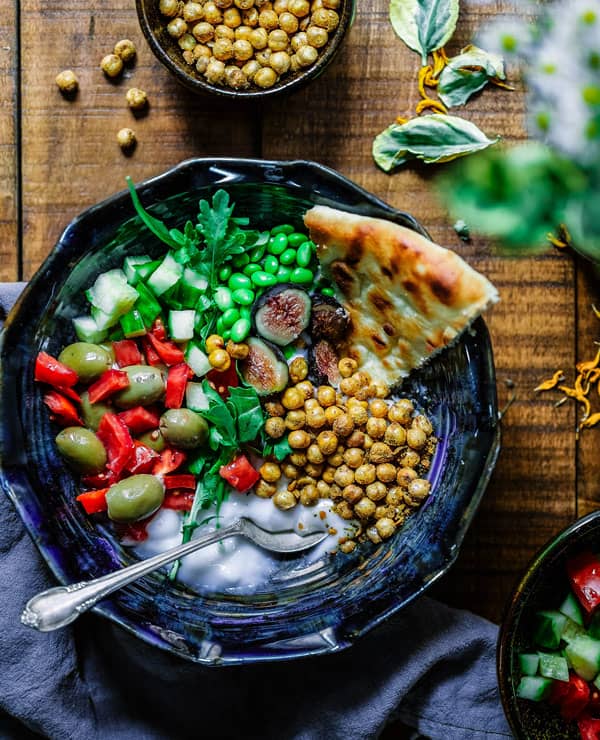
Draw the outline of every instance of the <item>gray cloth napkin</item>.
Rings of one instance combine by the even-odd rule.
[[[210,669],[190,664],[143,643],[103,618],[88,613],[63,631],[42,634],[20,625],[19,616],[28,598],[55,583],[7,497],[0,496],[0,737],[19,739],[38,735],[56,740],[183,740],[187,738],[259,738],[266,740],[359,740],[378,737],[390,719],[397,718],[427,737],[452,740],[511,737],[499,700],[495,669],[496,625],[467,612],[453,609],[424,596],[340,654],[283,663]],[[0,310],[10,307],[22,286],[0,284]]]

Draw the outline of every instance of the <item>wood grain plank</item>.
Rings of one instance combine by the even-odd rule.
[[[129,174],[137,181],[160,173],[184,159],[195,156],[254,156],[259,154],[258,113],[253,107],[241,110],[237,106],[195,96],[182,87],[154,58],[139,29],[134,4],[128,0],[95,1],[76,5],[59,0],[22,0],[23,48],[27,50],[23,72],[23,165],[24,277],[30,277],[70,220],[83,209],[123,188],[125,175]],[[99,68],[100,59],[122,38],[132,38],[138,49],[137,63],[116,83],[107,80]],[[80,91],[74,102],[63,99],[54,83],[55,75],[64,68],[72,68],[80,79]],[[125,104],[125,93],[132,85],[147,91],[150,102],[149,114],[136,120]],[[126,125],[136,130],[139,144],[131,157],[124,157],[116,142],[116,132]],[[43,66],[36,61],[44,57]]]
[[[442,203],[435,197],[434,170],[421,166],[407,168],[390,176],[377,169],[370,156],[373,137],[400,115],[410,115],[418,101],[416,78],[420,60],[394,34],[389,23],[386,4],[369,0],[358,4],[356,22],[336,60],[320,79],[289,99],[272,104],[266,112],[263,133],[263,155],[314,159],[334,168],[397,208],[409,211],[424,224],[436,241],[454,249],[496,284],[502,300],[487,317],[494,348],[501,408],[513,391],[506,388],[505,381],[511,380],[517,398],[503,420],[503,448],[497,469],[454,568],[435,588],[436,595],[455,605],[466,607],[497,621],[516,577],[538,547],[575,516],[575,450],[573,434],[574,412],[570,406],[555,410],[553,403],[539,398],[532,389],[559,366],[573,364],[575,354],[574,267],[569,257],[553,251],[539,258],[510,259],[499,255],[484,238],[473,238],[467,245],[458,239]],[[525,139],[523,87],[518,83],[516,92],[488,89],[456,112],[474,122],[488,134],[500,134],[509,144]],[[457,34],[448,50],[453,53],[470,41],[475,30],[504,8],[501,3],[463,3]]]
[[[18,270],[19,261],[18,248],[18,229],[17,180],[18,176],[17,161],[17,90],[18,50],[17,27],[17,8],[15,0],[0,0],[0,280],[9,281],[19,279]]]

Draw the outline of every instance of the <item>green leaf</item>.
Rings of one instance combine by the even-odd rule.
[[[458,56],[451,58],[441,74],[437,91],[440,99],[447,108],[462,105],[475,93],[484,88],[491,79],[506,80],[504,61],[499,55],[489,53],[473,45],[468,45]]]
[[[418,159],[428,163],[442,163],[486,148],[498,141],[490,139],[474,124],[460,117],[438,114],[433,114],[412,119],[403,124],[392,124],[375,138],[373,144],[373,156],[376,163],[387,173],[411,159]]]
[[[202,384],[204,392],[209,399],[209,409],[201,414],[212,426],[210,428],[210,443],[212,448],[216,449],[221,446],[237,447],[237,437],[235,421],[231,414],[230,410],[225,402],[213,388],[209,384],[205,379]]]
[[[444,46],[452,36],[456,27],[459,10],[459,0],[390,0],[390,19],[394,30],[407,46],[421,55],[422,63],[426,65],[428,54]]]
[[[157,237],[171,248],[176,249],[181,245],[173,238],[170,231],[164,223],[147,212],[142,205],[131,178],[127,175],[126,180],[134,207],[138,215],[142,221]]]
[[[247,443],[253,441],[258,436],[264,425],[264,415],[258,394],[252,387],[230,387],[229,395],[226,404],[235,422],[239,443]]]
[[[273,453],[278,461],[282,461],[285,457],[293,452],[293,451],[289,444],[287,436],[284,437],[284,438],[277,441],[273,446]]]

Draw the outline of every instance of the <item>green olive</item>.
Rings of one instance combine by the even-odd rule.
[[[106,495],[109,519],[119,522],[131,522],[147,517],[156,511],[163,502],[165,493],[163,484],[157,477],[147,474],[140,474],[128,477],[110,487]]]
[[[166,443],[159,429],[155,429],[147,432],[139,436],[138,441],[159,453],[165,449]]]
[[[201,446],[206,440],[208,436],[208,425],[204,418],[190,409],[182,408],[180,409],[169,409],[161,416],[160,423],[160,430],[166,441],[176,447],[187,449],[191,449]]]
[[[69,465],[75,470],[82,473],[89,474],[100,472],[106,464],[107,460],[106,451],[101,441],[91,430],[80,427],[67,427],[57,435],[56,442],[59,452]]]
[[[102,347],[98,345],[85,342],[76,342],[65,347],[61,352],[58,358],[61,362],[76,372],[81,382],[88,383],[98,378],[104,372],[111,367],[113,361],[110,354]]]
[[[89,400],[89,396],[87,390],[81,394],[81,415],[86,427],[96,432],[103,416],[107,413],[113,411],[113,408],[109,405],[103,402],[99,402],[92,404]]]
[[[147,405],[158,401],[163,395],[165,388],[165,382],[163,374],[158,368],[146,365],[132,365],[122,369],[128,374],[130,386],[116,394],[114,398],[116,405],[122,408],[131,408],[140,405]]]

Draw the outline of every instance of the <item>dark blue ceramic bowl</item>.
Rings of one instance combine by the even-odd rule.
[[[433,419],[440,440],[431,470],[432,496],[391,541],[364,549],[354,557],[336,556],[311,573],[282,582],[280,587],[245,597],[220,594],[201,597],[165,580],[164,573],[150,575],[103,601],[95,609],[146,641],[193,661],[213,665],[282,659],[338,651],[345,648],[384,619],[414,599],[451,566],[487,484],[499,450],[495,376],[489,336],[483,321],[479,319],[460,341],[406,381],[403,390],[417,401]],[[56,355],[63,345],[73,340],[71,318],[84,310],[84,291],[99,272],[121,264],[129,250],[163,252],[152,235],[142,228],[125,191],[84,212],[69,225],[11,313],[2,336],[1,486],[16,506],[39,551],[61,583],[70,583],[102,575],[133,559],[109,531],[96,526],[74,502],[77,483],[58,457],[54,443],[55,432],[42,401],[42,389],[32,381],[35,355],[42,349]],[[236,215],[248,215],[253,225],[262,229],[282,220],[300,225],[304,211],[318,203],[395,221],[424,234],[423,229],[409,216],[393,209],[333,171],[311,162],[276,162],[233,159],[189,160],[138,187],[141,198],[154,214],[178,226],[194,213],[199,199],[210,197],[215,188],[226,187],[236,205]]]

